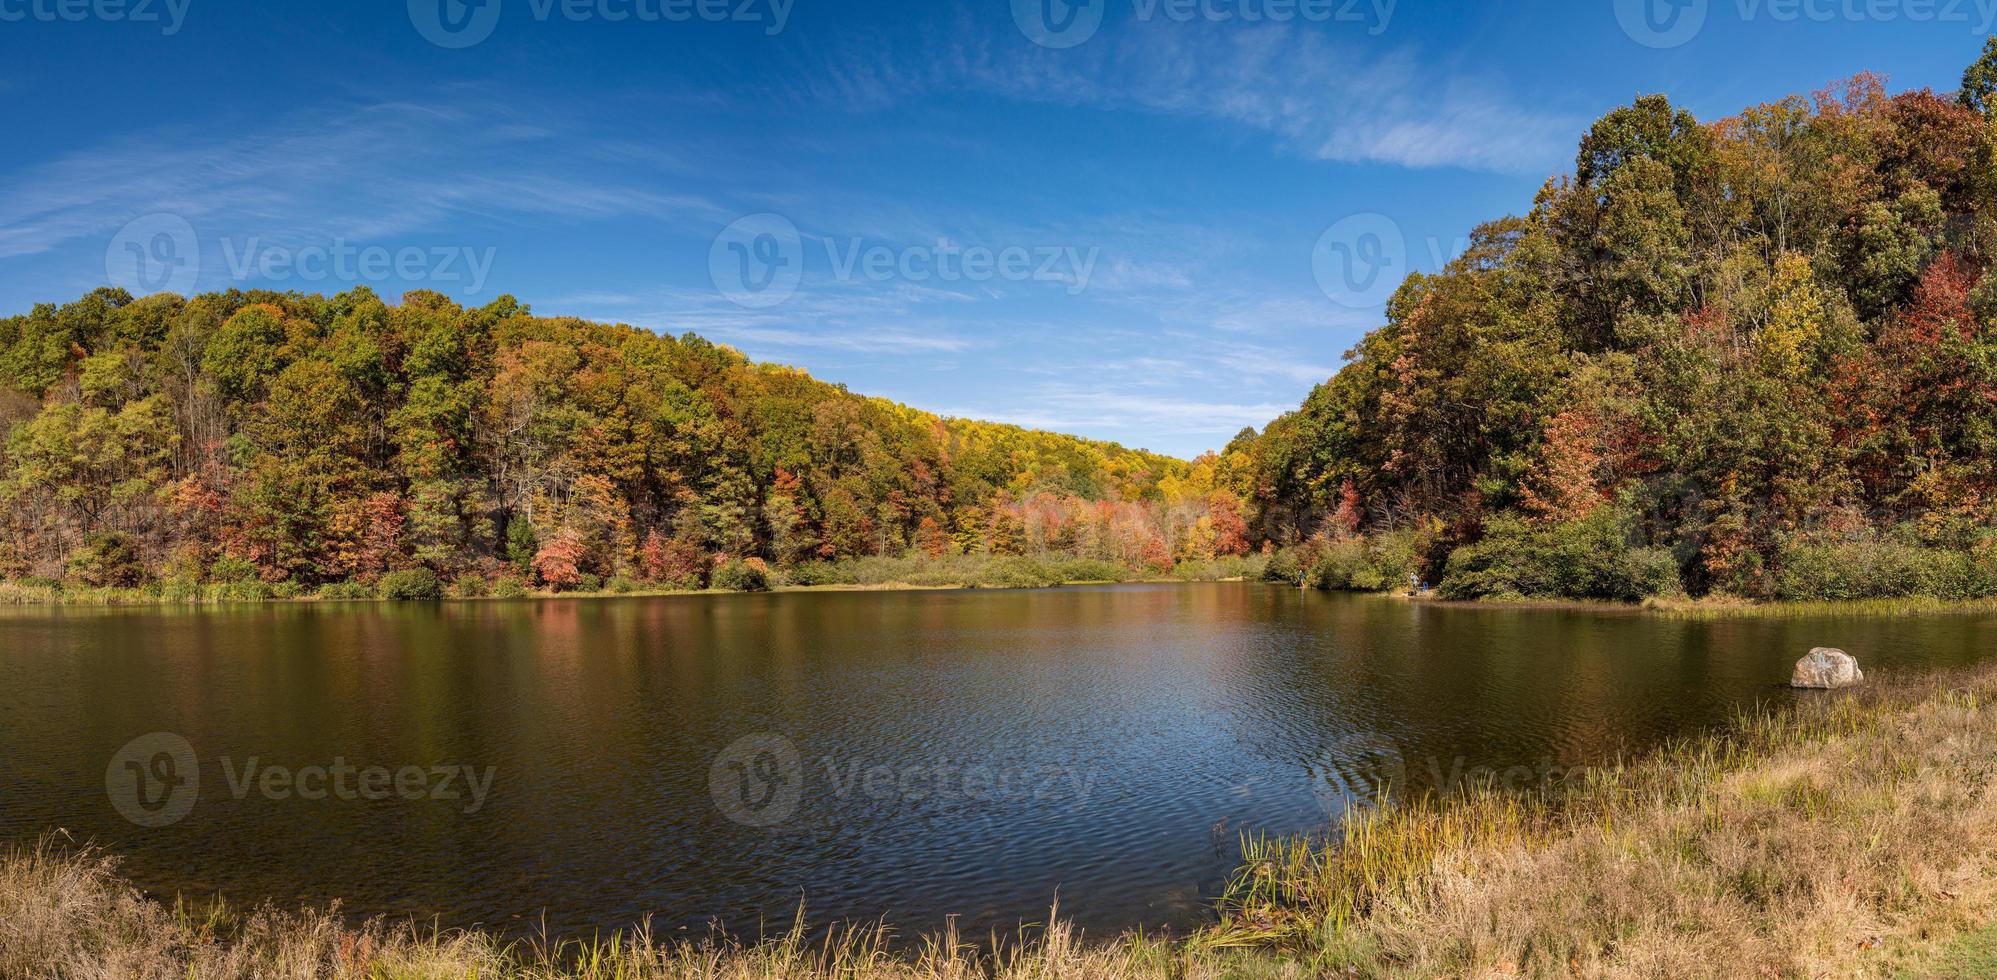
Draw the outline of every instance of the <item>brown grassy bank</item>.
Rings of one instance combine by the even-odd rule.
[[[796,939],[751,946],[658,939],[645,931],[552,949],[503,944],[482,933],[443,933],[380,922],[350,923],[324,911],[189,914],[136,895],[104,856],[43,848],[0,859],[0,977],[344,978],[987,977],[1455,976],[1810,977],[1969,975],[1997,958],[1997,733],[1997,666],[1969,672],[1877,681],[1860,691],[1814,697],[1798,710],[1742,719],[1735,730],[1686,742],[1636,762],[1597,770],[1553,795],[1523,796],[1486,792],[1357,812],[1328,840],[1249,841],[1247,862],[1219,906],[1220,924],[1173,943],[1131,936],[1086,941],[1060,924],[996,954],[979,953],[949,935],[928,938],[915,954],[894,951],[878,931],[815,946]]]
[[[1250,842],[1248,861],[1227,902],[1228,921],[1209,936],[1296,950],[1376,976],[1871,976],[1938,968],[1938,947],[1997,919],[1997,713],[1997,667],[1975,671],[1877,683],[1857,692],[1820,696],[1796,711],[1740,719],[1734,730],[1686,742],[1631,764],[1592,771],[1554,796],[1526,797],[1490,792],[1355,813],[1329,841]]]

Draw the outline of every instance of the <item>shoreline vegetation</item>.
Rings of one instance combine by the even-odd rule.
[[[953,555],[938,559],[917,555],[820,563],[786,569],[745,562],[742,575],[716,577],[727,585],[681,589],[623,578],[565,591],[529,587],[519,579],[444,583],[419,574],[414,586],[385,577],[375,582],[342,582],[309,590],[255,582],[109,587],[52,579],[0,582],[0,607],[125,607],[248,604],[514,599],[599,599],[704,596],[750,593],[986,590],[1093,585],[1252,581],[1329,591],[1386,596],[1435,607],[1475,609],[1566,610],[1693,619],[1923,615],[1997,612],[1997,597],[1908,595],[1815,599],[1748,599],[1725,595],[1655,595],[1632,599],[1496,594],[1459,599],[1435,587],[1414,593],[1385,583],[1411,573],[1411,565],[1351,568],[1333,552],[1338,542],[1317,542],[1270,553],[1179,563],[1165,570],[1054,556]]]
[[[1432,593],[1339,591],[1433,607],[1478,610],[1563,611],[1654,616],[1667,619],[1712,620],[1735,618],[1814,618],[1997,614],[1997,599],[1939,599],[1927,597],[1825,601],[1752,601],[1729,598],[1652,598],[1637,602],[1556,598],[1490,598],[1455,600],[1438,598]],[[887,579],[883,580],[800,584],[779,583],[757,590],[639,588],[583,592],[505,591],[478,596],[440,595],[434,601],[472,602],[670,598],[750,594],[980,591],[1127,584],[1159,585],[1207,582],[1259,582],[1279,587],[1296,587],[1258,574],[1253,563],[1244,568],[1224,564],[1196,569],[1175,569],[1173,575],[1121,575],[1092,578],[1065,578],[1034,575],[954,581]],[[232,605],[314,605],[330,603],[388,603],[400,600],[354,591],[260,598],[227,595],[167,598],[142,589],[113,589],[0,582],[0,608],[85,608],[212,607]]]
[[[933,558],[912,555],[896,559],[869,558],[775,569],[753,560],[717,572],[709,588],[679,588],[626,578],[579,584],[578,588],[557,591],[531,587],[516,577],[491,582],[462,578],[449,584],[419,574],[412,580],[385,576],[374,582],[347,581],[313,589],[289,588],[253,581],[175,586],[105,587],[56,580],[0,581],[0,606],[65,605],[92,606],[193,605],[265,602],[608,598],[713,595],[752,592],[950,590],[1041,588],[1068,585],[1254,580],[1264,577],[1268,562],[1262,555],[1182,562],[1165,568],[1133,568],[1116,563],[1072,558],[978,555]]]
[[[507,943],[487,933],[344,919],[334,910],[232,910],[220,902],[147,899],[118,877],[112,857],[53,838],[0,858],[0,975],[255,978],[826,978],[1472,976],[1973,976],[1997,956],[1997,718],[1997,666],[1919,676],[1876,678],[1863,687],[1741,716],[1730,729],[1681,741],[1643,758],[1594,768],[1556,785],[1520,792],[1482,785],[1455,794],[1355,808],[1327,835],[1279,840],[1243,839],[1243,865],[1214,907],[1214,922],[1189,936],[1083,937],[1061,921],[992,946],[940,934],[909,944],[882,928],[858,928],[810,942],[801,930],[760,943],[664,939],[641,927],[595,940],[560,944]]]

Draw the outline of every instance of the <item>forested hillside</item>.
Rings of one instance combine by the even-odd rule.
[[[1391,301],[1386,325],[1364,337],[1341,372],[1261,434],[1245,433],[1230,450],[1249,457],[1256,531],[1280,542],[1308,542],[1284,567],[1328,587],[1372,587],[1424,576],[1451,596],[1558,595],[1630,599],[1668,591],[1805,598],[1922,594],[1956,597],[1997,593],[1997,323],[1997,140],[1997,41],[1992,41],[1957,93],[1889,92],[1872,74],[1703,123],[1659,94],[1606,114],[1582,137],[1574,173],[1547,182],[1524,214],[1478,227],[1467,251],[1435,275],[1411,275]]]
[[[1248,551],[1240,509],[1211,467],[1071,437],[933,415],[850,393],[792,368],[759,364],[692,335],[676,339],[629,327],[536,317],[510,298],[467,310],[434,293],[413,293],[392,307],[364,288],[333,297],[243,292],[136,299],[111,289],[0,322],[0,421],[8,432],[0,482],[0,576],[199,595],[204,585],[232,585],[233,594],[289,594],[334,584],[356,595],[403,571],[474,594],[490,583],[561,591],[613,583],[676,587],[760,582],[767,573],[866,555],[1061,554],[1141,569]]]
[[[1994,40],[1955,93],[1899,92],[1870,74],[1704,124],[1660,94],[1608,113],[1582,137],[1574,172],[1546,182],[1525,213],[1476,228],[1465,252],[1436,274],[1412,274],[1343,368],[1293,412],[1192,463],[1076,438],[932,415],[852,393],[696,338],[532,314],[508,297],[474,310],[420,291],[391,306],[363,288],[333,298],[268,292],[134,298],[112,289],[0,322],[0,576],[190,594],[218,584],[279,593],[325,588],[365,593],[401,572],[436,578],[467,594],[498,585],[559,591],[614,583],[671,587],[826,581],[828,563],[868,559],[949,562],[960,556],[1057,556],[1145,574],[1280,547],[1270,575],[1331,588],[1382,589],[1428,580],[1449,597],[1718,595],[1763,598],[1997,594],[1997,54]]]

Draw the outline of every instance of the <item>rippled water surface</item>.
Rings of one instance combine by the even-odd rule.
[[[1811,645],[1842,645],[1873,672],[1970,663],[1990,648],[1991,616],[1674,621],[1629,613],[1445,608],[1247,583],[997,592],[832,593],[425,605],[276,605],[204,610],[0,611],[0,838],[26,842],[57,826],[126,856],[125,871],[146,888],[286,903],[344,901],[346,909],[573,934],[651,919],[660,931],[788,922],[802,895],[814,920],[884,918],[909,933],[956,915],[973,934],[1043,919],[1054,899],[1092,931],[1195,923],[1231,866],[1240,831],[1307,831],[1383,782],[1420,787],[1486,766],[1528,780],[1726,720],[1737,705],[1797,697],[1778,685]],[[162,828],[135,826],[111,802],[167,770],[122,768],[121,746],[154,731],[182,736],[199,761],[192,811]],[[243,779],[253,759],[258,773],[352,766],[346,791],[315,799]],[[360,770],[421,768],[420,800],[380,785],[363,797]],[[439,768],[492,774],[477,808],[461,773],[442,786]]]

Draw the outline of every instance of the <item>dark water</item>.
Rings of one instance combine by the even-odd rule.
[[[64,610],[0,612],[0,838],[27,842],[56,826],[125,855],[127,872],[146,888],[290,904],[343,900],[347,909],[568,934],[623,927],[650,915],[661,932],[721,920],[740,933],[788,921],[802,895],[814,920],[885,918],[908,932],[935,928],[951,913],[976,934],[1043,918],[1054,899],[1092,931],[1194,923],[1232,865],[1241,830],[1307,831],[1384,781],[1419,787],[1485,766],[1524,782],[1726,720],[1737,705],[1796,697],[1777,685],[1811,645],[1842,645],[1874,673],[1972,662],[1989,650],[1990,616],[1672,622],[1635,614],[1442,608],[1249,583],[992,592],[855,593],[421,605],[258,606],[201,611]],[[192,748],[199,785],[168,791],[188,774],[156,740],[119,756],[132,738],[174,732]],[[191,799],[185,818],[149,829],[121,817],[114,797],[144,818]],[[476,799],[459,766],[492,780]],[[328,771],[338,760],[353,768],[339,793]],[[261,783],[273,766],[300,783]]]

